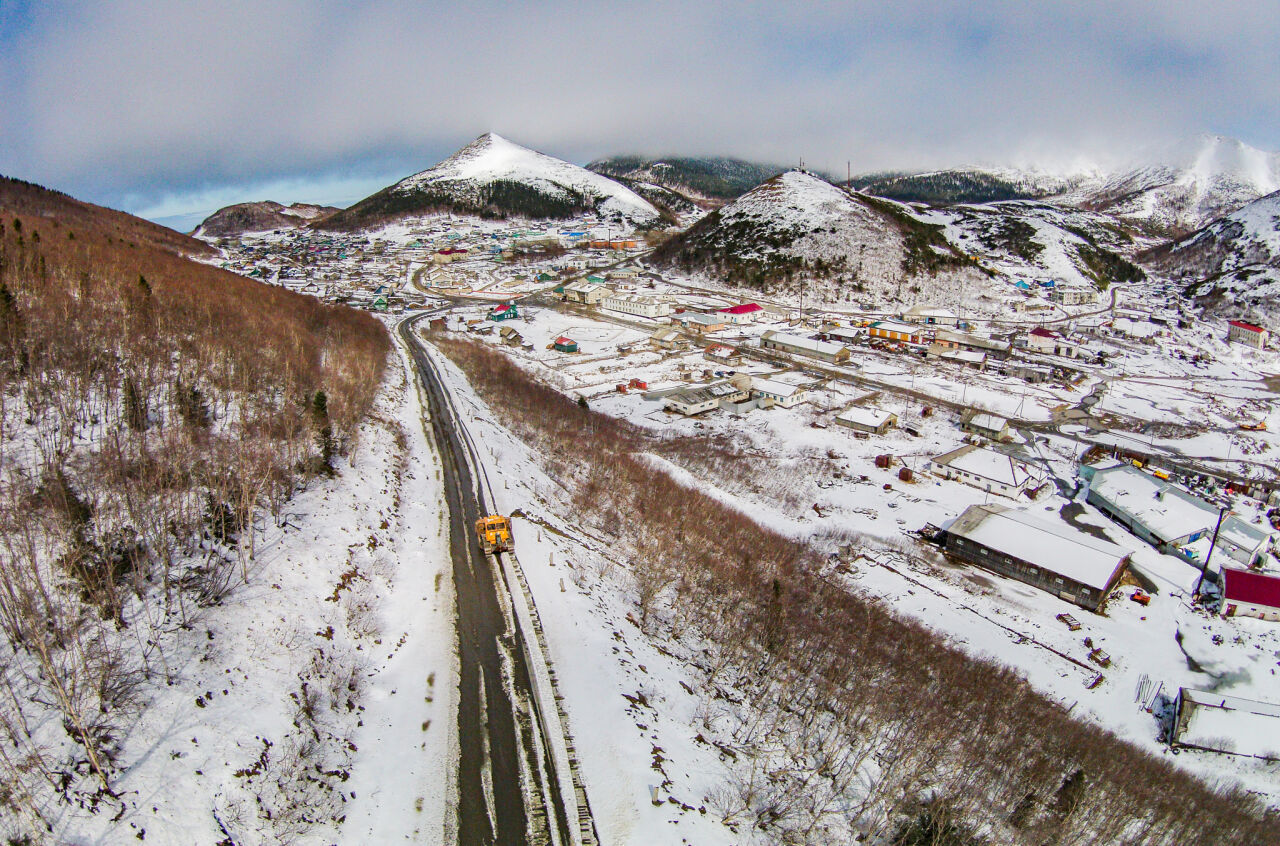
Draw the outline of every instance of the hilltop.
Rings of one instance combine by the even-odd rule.
[[[21,180],[0,176],[0,208],[13,215],[47,218],[56,226],[81,227],[111,233],[112,237],[127,243],[158,248],[173,253],[189,256],[201,256],[212,255],[214,251],[208,244],[160,225],[123,212],[81,201],[63,193]]]
[[[803,171],[790,171],[772,179],[703,218],[685,232],[668,240],[652,255],[655,264],[715,277],[731,286],[741,286],[765,292],[783,292],[803,286],[816,300],[841,301],[865,294],[878,298],[902,299],[915,292],[903,287],[908,280],[947,269],[978,273],[976,264],[946,241],[940,225],[921,221],[908,207],[886,200],[844,190]]]
[[[262,201],[236,204],[218,210],[204,220],[193,232],[193,236],[207,238],[232,237],[251,232],[264,232],[278,229],[293,228],[321,221],[339,212],[339,208],[312,204],[294,203],[288,206],[272,201]]]
[[[625,187],[597,173],[515,144],[493,133],[486,133],[438,164],[378,192],[318,224],[320,228],[350,230],[370,228],[412,216],[447,212],[493,218],[563,219],[589,213],[634,226],[651,226],[663,215],[652,203]]]

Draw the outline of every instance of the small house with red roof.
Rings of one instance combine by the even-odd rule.
[[[1079,350],[1078,345],[1057,333],[1043,327],[1036,327],[1028,333],[1026,341],[1027,349],[1044,354],[1071,357],[1076,357]]]
[[[1250,616],[1272,621],[1280,621],[1280,576],[1254,571],[1223,567],[1222,572],[1224,599],[1222,609],[1223,616]]]
[[[1269,337],[1269,331],[1262,327],[1242,321],[1229,321],[1228,334],[1228,342],[1239,342],[1260,349],[1264,347]]]
[[[716,313],[730,324],[743,324],[753,322],[763,315],[764,309],[758,304],[753,302],[740,304],[720,309]]]

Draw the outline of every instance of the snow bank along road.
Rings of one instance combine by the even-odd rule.
[[[411,331],[414,323],[428,312],[403,320],[397,328],[426,390],[429,403],[432,434],[444,472],[444,490],[451,520],[450,542],[456,594],[459,677],[457,726],[456,841],[461,844],[579,843],[578,828],[570,825],[550,744],[563,745],[563,738],[545,738],[540,710],[555,706],[538,700],[525,657],[527,646],[494,559],[481,552],[471,529],[493,500],[484,470],[428,355]]]

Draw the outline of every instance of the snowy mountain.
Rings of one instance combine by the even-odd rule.
[[[1280,189],[1280,154],[1259,150],[1237,140],[1216,136],[1206,136],[1158,153],[1148,163],[1104,176],[1084,180],[1078,185],[1054,198],[1055,202],[1108,213],[1124,220],[1141,224],[1156,232],[1177,236],[1186,234],[1260,197]]]
[[[652,256],[657,264],[696,274],[706,274],[728,284],[770,292],[793,290],[801,286],[814,299],[834,302],[865,294],[875,298],[901,299],[910,294],[902,288],[908,278],[947,269],[977,273],[976,263],[956,250],[942,235],[942,226],[919,221],[906,206],[844,190],[808,173],[789,170],[708,215],[685,232],[668,240]]]
[[[667,157],[656,159],[627,155],[593,161],[586,166],[589,170],[617,179],[624,179],[661,186],[674,191],[696,202],[716,204],[736,198],[782,172],[784,168],[725,157]]]
[[[1151,251],[1147,257],[1153,266],[1173,277],[1192,282],[1186,292],[1212,311],[1228,316],[1250,316],[1259,314],[1268,319],[1280,318],[1280,191],[1276,191],[1217,220],[1190,236]]]
[[[1280,154],[1261,151],[1237,140],[1216,136],[1204,136],[1172,146],[1142,152],[1126,166],[1105,169],[1085,164],[1064,168],[969,166],[918,173],[880,173],[855,177],[850,184],[855,190],[901,201],[944,205],[1022,200],[1043,200],[1058,205],[1105,213],[1159,235],[1176,237],[1193,231],[1251,201],[1280,188]]]
[[[192,233],[196,237],[212,238],[238,236],[247,232],[260,232],[302,226],[312,222],[320,221],[340,211],[338,208],[311,204],[295,203],[287,206],[271,201],[263,201],[237,204],[220,209],[204,220]]]
[[[597,173],[510,142],[494,133],[486,133],[438,164],[378,192],[321,224],[323,228],[360,229],[406,217],[444,211],[488,217],[567,218],[587,212],[640,226],[650,225],[660,219],[659,209],[633,191]]]

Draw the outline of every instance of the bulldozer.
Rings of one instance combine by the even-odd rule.
[[[476,523],[476,531],[482,551],[487,554],[511,551],[513,547],[510,519],[501,515],[489,515],[480,519]]]

